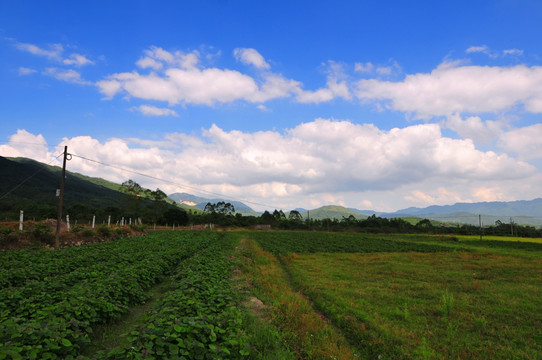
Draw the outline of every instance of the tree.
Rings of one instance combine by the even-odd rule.
[[[167,199],[167,195],[162,191],[158,188],[157,187],[156,191],[151,191],[150,194],[151,198],[156,201],[164,201]]]
[[[296,222],[304,220],[303,219],[303,218],[299,211],[295,210],[291,210],[288,217],[289,220],[292,221]]]
[[[166,223],[169,224],[174,225],[172,224],[184,225],[188,224],[189,219],[188,214],[184,210],[177,208],[171,208],[166,211],[165,212],[163,217]]]
[[[158,220],[164,212],[167,207],[167,202],[166,204],[165,200],[168,196],[162,191],[161,191],[158,187],[156,191],[151,191],[150,193],[150,197],[154,200],[153,209],[153,213],[152,217],[154,222],[157,222]]]
[[[281,210],[277,210],[275,209],[273,213],[273,216],[276,221],[286,220],[286,217],[283,211]]]
[[[121,184],[121,186],[120,191],[132,195],[140,195],[142,191],[143,193],[143,188],[137,183],[130,179]]]
[[[261,215],[260,220],[262,224],[270,225],[274,222],[274,218],[273,215],[266,210],[265,210],[263,214]]]

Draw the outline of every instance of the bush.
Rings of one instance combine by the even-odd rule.
[[[53,245],[55,240],[55,236],[52,232],[52,230],[48,225],[39,223],[34,226],[34,227],[31,233],[35,240],[39,241],[46,244]]]
[[[133,231],[138,232],[145,232],[146,228],[146,225],[132,225],[130,226]]]
[[[94,237],[96,236],[96,232],[92,229],[85,228],[82,232],[82,235],[85,237]]]
[[[81,225],[77,225],[73,227],[72,227],[70,231],[75,234],[78,234],[84,230],[85,230],[85,227]]]
[[[112,233],[112,229],[111,228],[104,225],[97,227],[97,233],[102,237],[107,238],[111,237]]]
[[[121,238],[127,236],[130,232],[130,230],[126,227],[118,227],[114,229],[115,236]]]
[[[0,235],[7,235],[13,232],[14,230],[9,228],[5,226],[1,226],[0,229]]]

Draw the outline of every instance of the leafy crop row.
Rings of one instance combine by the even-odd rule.
[[[340,252],[347,253],[398,252],[405,252],[409,251],[420,252],[431,252],[452,251],[452,248],[443,246],[393,240],[377,237],[373,235],[341,233],[302,232],[286,231],[261,232],[253,231],[249,236],[257,241],[264,250],[278,255],[282,255],[290,253],[315,253],[319,252],[338,253]]]
[[[213,241],[211,245],[184,262],[173,276],[175,288],[158,301],[147,315],[146,323],[128,332],[129,348],[117,348],[104,355],[107,359],[139,359],[143,358],[168,359],[236,359],[245,357],[250,353],[243,330],[241,312],[236,308],[229,278],[231,276],[232,264],[228,257],[232,252],[237,241],[231,235],[222,233],[207,233],[207,238]]]
[[[27,359],[72,359],[77,356],[81,347],[89,343],[93,325],[106,323],[119,318],[131,304],[144,302],[147,297],[146,291],[180,262],[207,246],[210,242],[196,237],[189,232],[173,236],[166,233],[157,233],[150,236],[53,251],[39,250],[0,253],[1,284],[0,301],[0,358]]]

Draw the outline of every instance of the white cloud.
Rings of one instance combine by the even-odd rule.
[[[397,74],[401,72],[401,68],[399,64],[395,61],[391,61],[391,64],[387,66],[382,66],[376,67],[376,72],[381,75],[388,76],[395,74]]]
[[[166,108],[159,108],[154,106],[146,105],[140,105],[142,106],[132,108],[133,111],[137,111],[147,116],[178,116],[178,115],[174,110]]]
[[[242,199],[283,208],[307,207],[311,202],[322,204],[332,202],[357,207],[365,207],[372,204],[382,209],[430,202],[469,201],[479,199],[489,199],[492,195],[501,199],[513,196],[537,194],[539,190],[540,175],[534,167],[504,154],[478,150],[470,140],[456,140],[443,137],[437,124],[418,125],[384,131],[371,124],[358,125],[350,122],[319,119],[297,126],[282,133],[274,131],[245,132],[224,130],[215,125],[198,136],[179,133],[166,135],[163,139],[150,141],[142,139],[109,139],[103,143],[86,135],[64,139],[57,150],[66,144],[71,153],[160,178],[167,181],[155,180],[74,157],[69,165],[70,170],[119,182],[132,178],[148,188],[159,187],[168,192],[185,191],[189,192],[206,191],[225,194],[234,199]],[[20,131],[25,140],[42,144],[37,154],[26,146],[19,146],[20,151],[13,156],[28,156],[39,159],[50,158],[44,138]],[[14,145],[0,147],[0,152],[13,154]]]
[[[36,135],[32,134],[27,131],[19,128],[16,133],[10,136],[8,144],[0,145],[0,155],[6,157],[25,157],[34,159],[42,162],[49,163],[56,158],[49,151],[47,143],[44,137],[40,134]]]
[[[23,67],[19,67],[18,71],[19,75],[29,75],[37,72],[36,70],[29,68]]]
[[[504,55],[519,56],[523,55],[524,51],[519,49],[507,49],[502,51]]]
[[[472,46],[468,48],[467,47],[466,53],[482,53],[490,57],[491,58],[498,58],[504,56],[519,56],[523,55],[523,50],[513,48],[511,49],[506,49],[501,52],[491,50],[487,45],[483,45],[481,46]]]
[[[433,116],[446,116],[456,113],[468,112],[473,113],[505,111],[517,105],[523,105],[526,111],[537,113],[542,112],[542,67],[538,66],[529,67],[522,65],[510,67],[461,66],[456,63],[443,63],[430,73],[422,73],[406,76],[404,80],[396,82],[373,79],[362,79],[357,83],[358,89],[356,95],[361,99],[365,101],[371,100],[388,102],[391,109],[413,113],[419,118],[429,118]]]
[[[347,85],[345,81],[338,82],[336,78],[328,78],[327,84],[327,88],[322,88],[315,91],[297,90],[296,100],[301,103],[315,103],[326,102],[338,97],[340,97],[348,100],[351,99],[350,92]]]
[[[77,71],[71,69],[65,70],[66,69],[51,68],[47,68],[44,73],[45,74],[53,77],[59,80],[71,83],[79,84],[84,85],[90,85],[91,83],[81,78],[81,74]]]
[[[47,57],[47,58],[59,60],[64,49],[61,44],[53,44],[48,46],[48,49],[44,49],[37,46],[33,44],[25,43],[16,43],[15,46],[19,50],[28,52],[34,55]]]
[[[471,47],[467,48],[466,53],[483,53],[487,55],[492,56],[492,53],[488,46],[484,45],[480,46],[469,46]]]
[[[479,144],[489,144],[496,140],[504,130],[504,122],[486,120],[485,122],[478,116],[470,116],[463,120],[459,114],[452,114],[450,117],[449,115],[444,123],[444,125],[448,128],[458,133],[462,137],[471,139]]]
[[[357,72],[366,73],[372,73],[375,67],[371,62],[366,62],[368,63],[355,63],[355,71]]]
[[[136,71],[113,74],[95,84],[108,100],[112,98],[118,93],[123,92],[132,97],[148,100],[165,101],[171,105],[180,104],[199,104],[212,105],[216,103],[226,103],[242,100],[254,103],[262,103],[272,99],[295,96],[299,102],[316,102],[329,101],[336,97],[351,98],[346,82],[338,80],[337,66],[329,65],[332,72],[328,77],[327,87],[315,91],[303,90],[300,82],[286,78],[279,74],[265,72],[257,79],[236,70],[203,67],[199,60],[199,54],[196,50],[187,54],[179,52],[172,53],[157,47],[152,47],[145,51],[145,57],[138,60],[137,65],[143,69],[152,69],[149,73],[143,74]],[[265,61],[259,61],[259,54],[253,49],[236,49],[237,56],[243,61],[261,68],[266,68]]]
[[[520,158],[529,160],[532,159],[542,159],[542,125],[540,123],[521,128],[514,129],[502,134],[498,144],[507,151],[517,154]]]
[[[361,63],[355,63],[354,69],[356,72],[369,74],[371,73],[375,73],[382,76],[388,76],[400,73],[402,70],[399,64],[395,60],[390,60],[388,65],[375,65],[371,62]]]
[[[63,60],[64,65],[74,65],[79,67],[81,66],[93,64],[95,63],[83,55],[78,54],[74,53],[69,56],[69,58]]]
[[[240,61],[244,64],[251,65],[259,69],[269,69],[270,65],[266,62],[262,55],[256,50],[251,48],[235,48],[234,51],[234,57],[239,61]]]

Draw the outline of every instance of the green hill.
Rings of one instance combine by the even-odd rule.
[[[30,159],[23,158],[11,159],[0,157],[0,219],[17,220],[20,210],[24,210],[26,219],[34,219],[57,218],[58,199],[55,192],[60,186],[62,168],[46,165]],[[86,221],[96,214],[98,220],[103,222],[110,215],[116,220],[141,217],[146,219],[155,218],[167,208],[173,206],[124,193],[119,191],[120,185],[102,179],[92,178],[79,174],[66,171],[65,188],[64,194],[63,215],[69,214],[71,219]]]
[[[366,219],[367,216],[346,208],[341,206],[333,205],[328,205],[312,210],[310,210],[309,213],[311,219],[316,219],[320,220],[328,218],[329,219],[335,219],[340,220],[344,217],[347,218],[352,215],[357,219]],[[300,214],[305,218],[308,216],[307,211]]]

